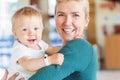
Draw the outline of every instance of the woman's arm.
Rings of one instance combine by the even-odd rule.
[[[76,39],[72,41],[71,41],[62,48],[59,52],[64,54],[64,61],[62,65],[60,66],[56,66],[54,65],[48,66],[44,68],[43,68],[40,70],[29,79],[30,80],[61,80],[67,77],[71,74],[75,72],[76,71],[82,74],[78,76],[84,75],[82,73],[85,71],[83,70],[88,70],[84,73],[87,73],[83,76],[85,76],[84,78],[82,77],[78,78],[77,80],[81,80],[81,78],[84,80],[95,80],[96,76],[97,68],[97,63],[96,59],[97,60],[96,56],[94,56],[92,55],[96,53],[93,52],[93,49],[91,45],[86,41],[81,39]],[[65,79],[68,80],[72,80],[70,79]],[[93,62],[92,64],[91,66],[91,62]],[[87,67],[90,66],[89,68]],[[90,71],[92,72],[89,72]]]
[[[44,57],[40,58],[33,58],[26,56],[25,56],[21,58],[16,62],[25,68],[26,70],[31,71],[36,71],[46,66],[45,62],[44,61]],[[63,54],[55,54],[53,55],[47,57],[47,58],[50,64],[52,64],[61,65],[64,59],[63,56]],[[29,65],[28,66],[28,64],[29,64]]]
[[[57,53],[61,48],[63,46],[48,46],[48,50],[47,48],[46,52],[49,56],[50,55]]]

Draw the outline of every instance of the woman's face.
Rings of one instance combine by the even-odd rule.
[[[86,17],[85,15],[85,11],[82,4],[80,2],[74,1],[69,1],[67,2],[62,2],[57,5],[56,10],[56,16],[55,14],[56,20],[55,18],[56,22],[57,30],[62,38],[63,42],[63,44],[65,44],[69,41],[75,38],[77,34],[78,35],[82,35],[85,27],[87,26],[89,21],[89,17]]]

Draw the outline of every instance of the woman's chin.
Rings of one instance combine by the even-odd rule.
[[[64,40],[66,42],[68,42],[74,39],[74,38],[65,37]]]

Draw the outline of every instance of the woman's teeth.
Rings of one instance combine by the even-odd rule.
[[[65,33],[66,32],[73,32],[75,30],[73,29],[63,29]]]

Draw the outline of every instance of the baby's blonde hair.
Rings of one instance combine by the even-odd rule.
[[[62,2],[64,2],[75,1],[83,4],[84,6],[84,8],[86,16],[89,16],[89,1],[87,0],[56,0],[57,4],[56,2],[56,8],[58,4]],[[55,8],[55,10],[56,10],[56,9]]]
[[[15,13],[12,17],[12,28],[18,27],[16,26],[18,22],[19,25],[18,21],[19,23],[20,20],[19,19],[27,17],[31,17],[35,16],[39,18],[42,24],[42,16],[40,12],[37,8],[30,6],[26,6],[24,7],[23,7],[15,12]]]

